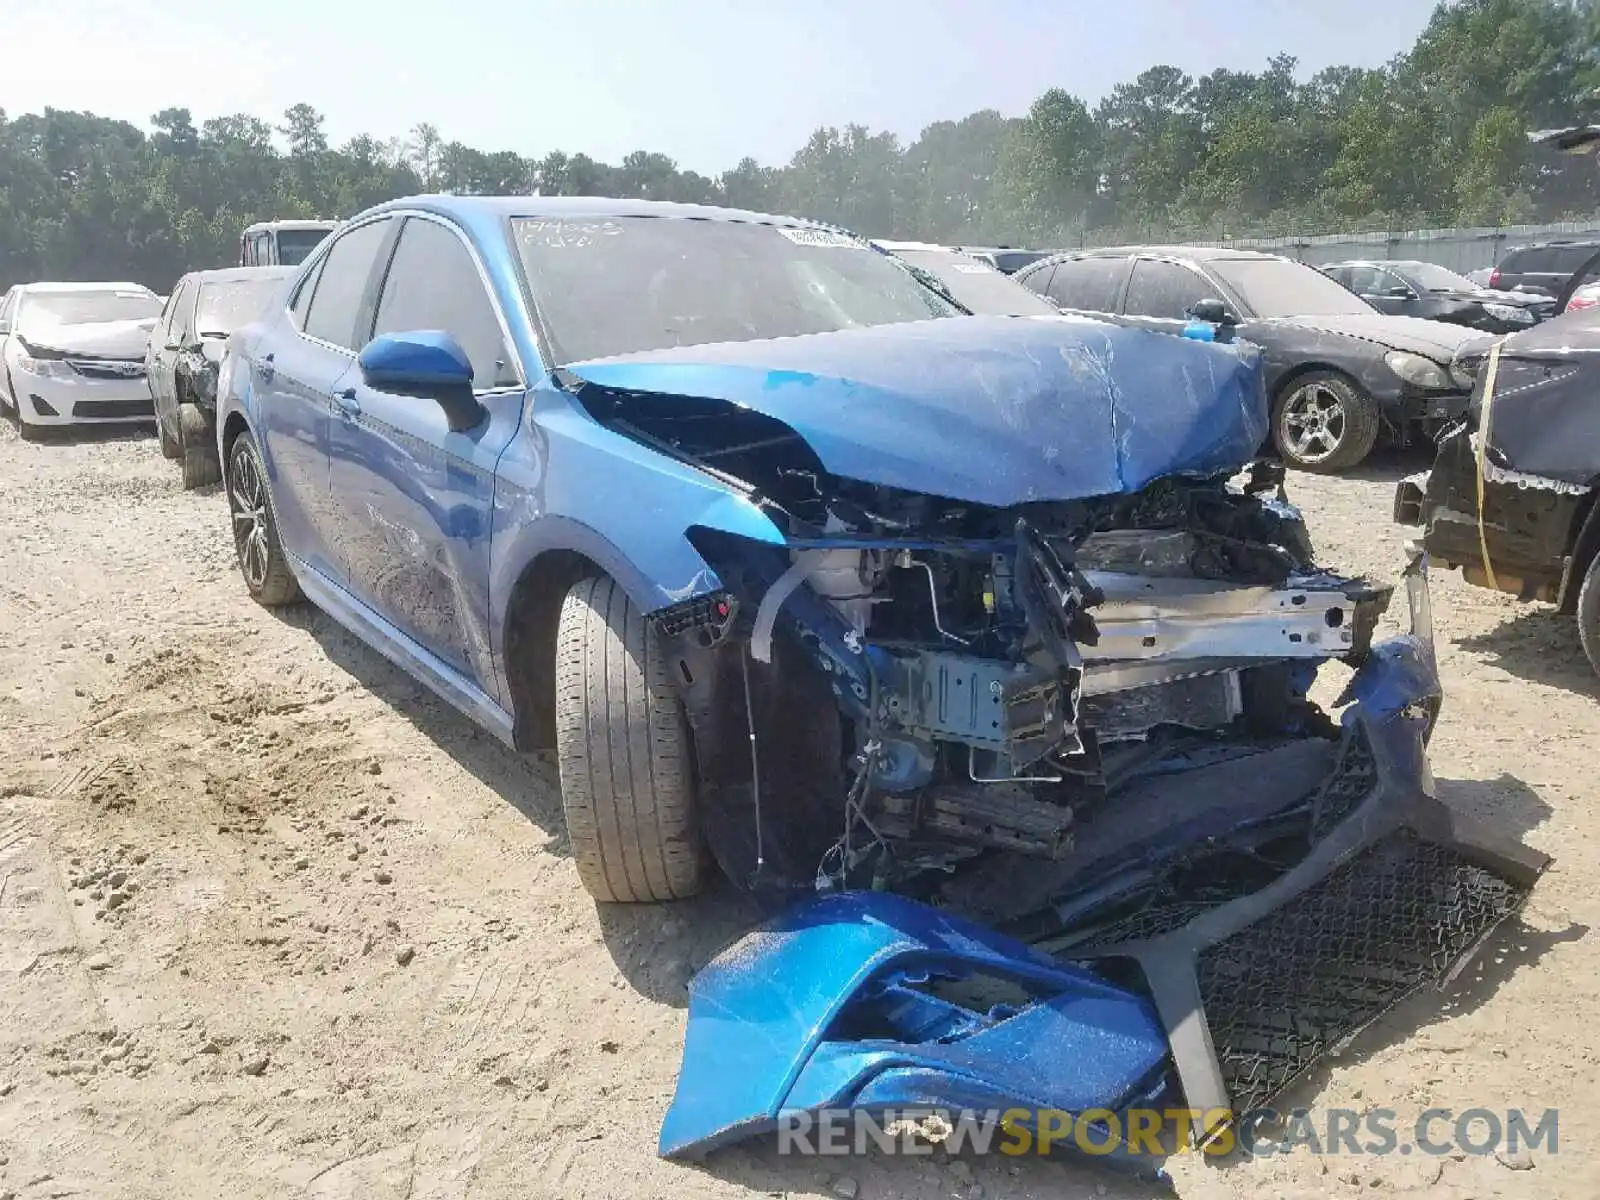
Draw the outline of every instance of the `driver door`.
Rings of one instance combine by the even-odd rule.
[[[334,397],[331,469],[333,501],[343,514],[344,536],[337,548],[349,590],[363,604],[455,674],[491,695],[495,678],[489,654],[489,545],[496,464],[520,423],[526,388],[508,345],[503,317],[464,235],[441,219],[414,215],[405,218],[373,314],[371,335],[443,329],[460,343],[473,367],[474,391],[485,412],[473,429],[452,430],[439,403],[429,397],[394,393],[365,384],[358,366]]]

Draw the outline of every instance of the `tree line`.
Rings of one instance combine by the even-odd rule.
[[[131,278],[165,290],[183,271],[233,262],[241,227],[258,219],[350,215],[384,199],[416,192],[590,194],[723,204],[834,221],[866,234],[972,244],[1063,245],[1552,220],[1593,215],[1600,207],[1595,158],[1562,156],[1530,146],[1526,131],[1574,123],[1600,107],[1600,0],[1446,0],[1410,49],[1381,68],[1331,67],[1301,79],[1294,57],[1274,56],[1259,73],[1219,69],[1195,78],[1170,65],[1154,65],[1092,106],[1065,87],[1048,90],[1020,117],[987,110],[930,125],[912,142],[859,125],[819,128],[785,165],[764,165],[748,157],[715,178],[682,169],[666,155],[640,149],[614,165],[555,150],[538,157],[467,147],[423,123],[402,140],[361,135],[334,147],[315,108],[297,103],[276,124],[243,113],[202,120],[180,107],[153,114],[149,133],[128,122],[60,109],[0,118],[0,288],[29,278]]]

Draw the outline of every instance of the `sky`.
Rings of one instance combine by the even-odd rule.
[[[1061,86],[1092,103],[1158,61],[1198,74],[1220,67],[1257,70],[1278,51],[1297,56],[1305,75],[1330,64],[1377,66],[1409,48],[1431,13],[1435,0],[787,0],[386,0],[0,0],[6,54],[0,57],[0,105],[10,116],[54,106],[129,120],[143,127],[163,107],[188,107],[197,121],[239,111],[277,122],[282,110],[302,100],[322,111],[334,145],[358,133],[401,137],[420,121],[477,149],[539,156],[556,149],[613,162],[635,148],[664,152],[684,167],[714,176],[748,154],[767,164],[785,163],[816,127],[857,122],[913,139],[925,125],[990,107],[1017,116],[1045,89]]]

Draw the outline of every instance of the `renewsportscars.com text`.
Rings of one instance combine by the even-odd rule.
[[[1348,1156],[1490,1154],[1536,1149],[1552,1155],[1559,1152],[1559,1110],[1428,1108],[1406,1118],[1393,1109],[1253,1110],[1233,1118],[1227,1110],[1133,1109],[1121,1114],[1095,1109],[1076,1114],[1051,1108],[949,1112],[909,1108],[872,1113],[841,1109],[789,1112],[778,1117],[778,1153],[828,1156],[866,1153],[870,1149],[893,1154],[931,1154],[938,1143],[951,1153],[1026,1155],[1073,1149],[1091,1155],[1122,1153],[1155,1156],[1192,1152],[1190,1133],[1196,1119],[1214,1135],[1199,1150],[1218,1157],[1240,1150],[1258,1157],[1304,1148],[1314,1154]]]

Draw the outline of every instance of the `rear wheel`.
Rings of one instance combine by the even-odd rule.
[[[240,569],[252,598],[268,608],[286,605],[301,598],[301,593],[280,542],[265,471],[257,448],[250,433],[241,433],[232,445],[229,458],[227,496]]]
[[[1278,451],[1289,465],[1310,472],[1331,473],[1352,468],[1367,458],[1376,443],[1381,427],[1379,409],[1374,399],[1349,378],[1333,372],[1315,371],[1295,378],[1280,392],[1273,410],[1273,440]]]
[[[670,681],[656,630],[612,579],[592,577],[574,585],[563,602],[557,631],[556,728],[560,779],[570,844],[581,881],[595,899],[604,902],[650,902],[690,897],[700,889],[704,852],[695,815],[693,751],[682,704]]]
[[[220,482],[221,468],[212,428],[203,411],[195,405],[184,404],[179,407],[179,452],[182,462],[182,481],[185,491]]]
[[[1600,554],[1589,563],[1580,590],[1577,605],[1577,616],[1581,643],[1594,671],[1600,675]]]

